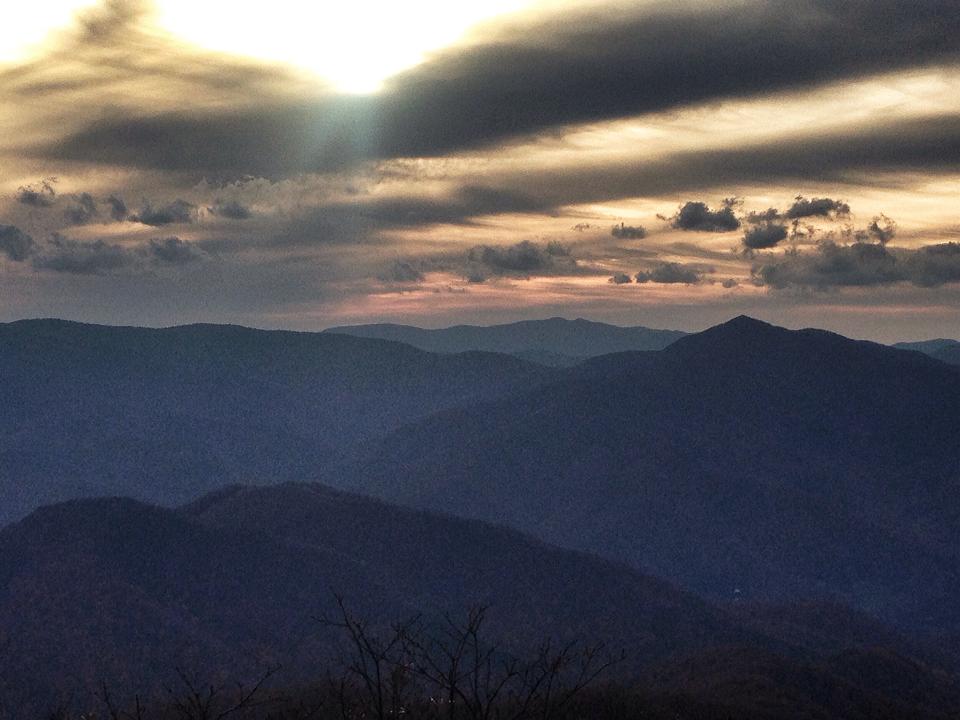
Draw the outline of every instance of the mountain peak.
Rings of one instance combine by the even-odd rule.
[[[711,329],[723,328],[740,331],[750,331],[765,330],[778,327],[771,324],[746,315],[741,314],[724,323],[718,325]]]
[[[740,315],[730,320],[684,338],[675,343],[674,347],[681,351],[685,348],[700,348],[709,347],[715,349],[729,345],[739,348],[744,348],[757,343],[765,343],[773,340],[792,336],[794,332],[756,319],[746,315]]]

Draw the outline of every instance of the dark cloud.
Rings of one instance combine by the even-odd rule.
[[[787,211],[785,216],[790,219],[795,219],[811,217],[819,217],[838,218],[850,216],[850,208],[848,204],[839,200],[827,198],[816,198],[808,199],[798,195],[794,203]]]
[[[625,162],[593,167],[573,166],[559,170],[526,169],[484,178],[484,185],[469,184],[445,197],[430,198],[418,197],[364,198],[322,206],[297,218],[275,238],[279,244],[296,245],[359,240],[380,228],[441,224],[471,224],[476,217],[501,213],[533,213],[556,214],[566,205],[738,184],[811,180],[846,182],[851,171],[870,173],[893,169],[903,170],[960,171],[960,115],[898,121],[835,134],[814,133],[733,149],[685,152],[648,162]],[[737,215],[722,208],[722,222],[732,226]]]
[[[608,282],[615,284],[628,284],[632,282],[631,278],[628,274],[624,273],[617,273],[609,278]]]
[[[56,181],[52,179],[48,179],[42,181],[35,185],[21,186],[16,195],[17,202],[31,207],[40,208],[46,208],[50,207],[55,203],[57,194],[55,189],[52,183]]]
[[[801,182],[805,181],[846,183],[854,172],[869,182],[871,176],[890,171],[905,172],[960,172],[960,114],[898,121],[830,133],[818,132],[733,148],[679,152],[662,159],[611,163],[596,166],[570,165],[561,171],[528,169],[486,180],[506,192],[522,188],[530,200],[532,208],[558,208],[566,205],[749,184]]]
[[[747,250],[767,249],[775,246],[788,237],[788,230],[786,226],[774,223],[766,223],[768,224],[756,225],[747,229],[743,238],[743,244]]]
[[[957,58],[960,47],[960,6],[953,0],[798,0],[789,4],[754,1],[731,4],[638,5],[633,8],[602,9],[526,22],[479,39],[471,45],[435,54],[431,60],[390,80],[382,93],[370,97],[326,96],[310,102],[261,104],[248,110],[235,109],[185,116],[181,113],[148,118],[110,117],[44,150],[59,158],[179,170],[268,174],[331,169],[364,159],[437,155],[574,123],[625,117],[722,97],[741,97]],[[250,84],[263,82],[257,75],[249,77]]]
[[[951,242],[926,246],[908,254],[904,261],[907,268],[907,279],[915,285],[923,287],[936,287],[946,284],[960,282],[960,243]]]
[[[0,253],[4,254],[8,259],[17,262],[24,262],[35,250],[35,245],[31,236],[14,226],[4,225],[0,225]]]
[[[72,225],[82,225],[93,221],[98,218],[99,214],[96,201],[91,194],[87,193],[76,194],[71,196],[72,205],[64,211],[64,215],[68,223]]]
[[[214,214],[227,219],[240,220],[249,219],[252,215],[251,211],[248,207],[236,200],[223,201],[218,199],[214,205],[208,209]]]
[[[111,195],[106,199],[106,203],[110,206],[110,216],[114,221],[121,222],[127,219],[129,212],[127,207],[123,199],[115,195]]]
[[[181,265],[197,261],[206,257],[206,253],[195,244],[176,237],[150,240],[147,246],[150,256],[166,264],[173,265]]]
[[[54,235],[42,252],[33,258],[33,266],[39,270],[49,270],[54,272],[81,275],[91,275],[107,273],[127,268],[135,264],[137,260],[136,255],[123,247],[100,240],[92,241],[82,241],[72,240],[59,235]]]
[[[881,244],[885,244],[895,237],[897,229],[897,223],[885,215],[881,214],[880,216],[874,217],[868,226],[866,232],[867,237],[873,239]]]
[[[733,202],[727,201],[719,210],[711,210],[704,202],[690,201],[682,206],[672,220],[672,226],[678,229],[717,232],[725,232],[735,230],[740,227],[740,221],[733,212]]]
[[[842,287],[864,287],[908,283],[922,287],[933,287],[960,282],[960,243],[948,243],[925,246],[915,250],[889,248],[883,243],[856,242],[844,245],[829,241],[808,252],[791,251],[780,258],[771,259],[754,267],[752,273],[757,283],[775,288],[797,287],[823,290]]]
[[[409,262],[396,260],[391,266],[388,272],[379,278],[387,282],[410,283],[421,282],[424,278],[424,274]]]
[[[650,270],[638,272],[635,277],[636,283],[688,284],[697,284],[701,282],[704,273],[696,267],[690,265],[673,262],[659,264]]]
[[[572,256],[570,248],[556,241],[540,244],[528,241],[523,241],[513,245],[505,246],[482,245],[473,247],[468,253],[467,258],[468,267],[466,275],[471,282],[480,282],[488,276],[508,275],[524,277],[535,275],[556,275],[576,272],[578,268],[577,260]]]
[[[548,202],[519,191],[500,189],[468,184],[446,198],[400,197],[385,199],[360,199],[353,202],[333,204],[318,208],[296,222],[295,233],[309,233],[315,228],[315,235],[336,237],[355,235],[361,230],[369,232],[378,228],[411,227],[440,224],[470,224],[474,217],[508,213],[529,213],[540,212],[551,214],[555,212]]]
[[[774,208],[768,208],[767,210],[761,211],[750,211],[745,218],[746,222],[750,224],[765,224],[774,222],[782,218],[779,211]]]
[[[612,226],[611,233],[612,236],[620,239],[643,239],[646,235],[646,229],[642,226],[628,226],[621,222],[619,225]]]
[[[197,207],[183,199],[178,199],[168,204],[154,208],[150,203],[145,204],[139,214],[129,217],[133,221],[152,226],[162,226],[170,224],[180,224],[191,223],[196,219]]]

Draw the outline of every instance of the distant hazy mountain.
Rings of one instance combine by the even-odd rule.
[[[325,332],[398,341],[432,352],[451,353],[478,350],[517,355],[546,365],[565,366],[572,365],[585,358],[616,352],[660,350],[686,334],[679,331],[650,329],[645,327],[621,327],[582,319],[570,320],[556,317],[544,320],[524,321],[508,324],[489,326],[462,325],[441,329],[429,329],[393,324],[374,324],[330,328]]]
[[[448,411],[394,433],[353,479],[358,487],[404,503],[503,522],[563,545],[600,553],[675,580],[709,597],[769,600],[832,597],[906,627],[944,636],[960,629],[960,372],[924,356],[815,330],[793,332],[743,317],[678,341],[661,352],[608,355],[585,363],[557,382],[499,402]]]
[[[198,325],[164,329],[107,327],[41,319],[0,325],[0,525],[40,505],[73,497],[116,494],[162,503],[176,503],[231,482],[317,479],[324,471],[391,429],[441,409],[485,401],[550,377],[551,370],[507,356],[484,353],[436,355],[397,343],[330,334],[257,331],[233,326]]]
[[[924,353],[949,364],[960,365],[960,341],[945,339],[937,339],[925,341],[896,343],[894,347],[901,349],[915,350]]]

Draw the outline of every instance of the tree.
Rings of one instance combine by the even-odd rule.
[[[326,626],[342,630],[348,642],[343,671],[336,683],[342,719],[370,717],[380,720],[402,716],[456,720],[553,720],[561,718],[573,699],[624,657],[609,654],[603,644],[591,645],[575,642],[560,644],[545,640],[530,657],[523,658],[485,637],[484,628],[488,607],[471,607],[461,622],[446,615],[438,625],[429,625],[420,615],[378,633],[349,611],[342,596],[336,596],[339,617],[322,620]]]

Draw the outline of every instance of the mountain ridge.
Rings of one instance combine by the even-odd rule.
[[[714,598],[725,598],[736,588],[757,599],[837,596],[843,601],[894,621],[954,632],[960,620],[945,600],[929,605],[934,597],[959,597],[960,511],[955,491],[960,475],[960,373],[926,356],[816,330],[791,331],[747,318],[737,319],[680,340],[656,353],[626,353],[595,358],[544,387],[477,407],[456,409],[396,431],[383,442],[378,455],[353,474],[353,487],[393,501],[489,519],[495,518],[553,542],[620,559]]]
[[[485,350],[521,356],[555,366],[572,366],[586,358],[616,352],[639,350],[660,350],[686,334],[680,331],[652,329],[642,326],[617,326],[579,318],[571,320],[560,317],[552,317],[541,320],[528,320],[491,326],[457,325],[445,328],[429,329],[390,323],[333,327],[323,331],[327,333],[381,338],[400,341],[428,351],[447,353],[469,350]]]
[[[256,330],[235,326],[190,325],[166,329],[122,328],[43,320],[0,325],[0,460],[0,525],[39,505],[71,497],[110,494],[128,495],[173,505],[226,483],[258,479],[316,479],[394,427],[444,408],[486,400],[547,379],[554,370],[512,357],[480,352],[438,356],[400,343],[330,334]]]

